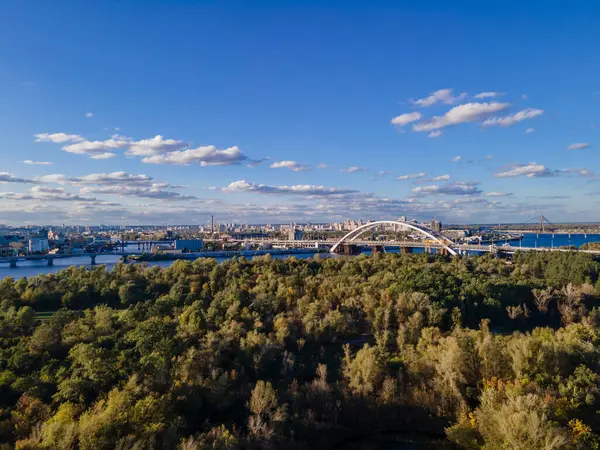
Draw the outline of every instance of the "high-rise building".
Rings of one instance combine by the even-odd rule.
[[[292,229],[290,229],[288,233],[288,239],[291,240],[302,240],[303,236],[303,232],[301,230],[294,228]]]
[[[431,223],[431,228],[432,230],[437,232],[441,232],[442,227],[442,223],[434,219],[433,219]]]

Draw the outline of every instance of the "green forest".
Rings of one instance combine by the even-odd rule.
[[[0,283],[0,449],[183,449],[338,449],[359,438],[384,433],[416,432],[446,441],[454,449],[516,450],[597,449],[600,443],[600,264],[591,255],[573,252],[534,252],[517,254],[512,258],[382,254],[309,260],[260,258],[252,259],[179,261],[164,269],[143,264],[119,264],[109,271],[105,267],[75,268],[26,279],[4,278]]]

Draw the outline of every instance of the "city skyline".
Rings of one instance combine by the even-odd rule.
[[[599,222],[600,163],[596,153],[600,87],[594,75],[600,65],[600,51],[593,44],[600,36],[600,6],[563,9],[538,1],[522,4],[510,1],[498,6],[467,2],[451,9],[436,1],[426,6],[383,2],[368,8],[357,3],[309,2],[285,4],[263,1],[247,6],[240,2],[106,2],[95,4],[31,2],[9,2],[0,6],[0,129],[3,139],[0,155],[0,222],[10,225],[43,224],[205,224],[213,214],[223,222],[249,223],[338,222],[348,219],[434,218],[450,223],[520,223],[545,213],[553,222]]]

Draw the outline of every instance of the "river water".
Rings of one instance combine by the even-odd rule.
[[[0,264],[0,278],[8,276],[15,278],[29,277],[41,274],[53,273],[73,265],[80,266],[88,266],[90,262],[90,257],[74,257],[55,259],[53,266],[48,266],[46,261],[19,261],[17,268],[11,268],[6,264]],[[550,234],[525,234],[520,245],[518,241],[512,241],[510,245],[515,246],[547,248],[565,246],[574,246],[579,247],[584,244],[590,242],[600,242],[600,234],[588,234],[587,236],[582,234],[557,234],[553,236]],[[100,254],[97,258],[97,263],[107,266],[109,269],[119,262],[120,258],[119,256],[107,254]],[[287,258],[292,256],[298,259],[312,258],[315,254],[307,253],[302,254],[286,255],[274,255],[271,257],[282,258]],[[147,263],[151,266],[167,267],[175,261],[157,261]],[[215,258],[220,262],[230,258],[228,257]],[[131,246],[130,251],[138,251],[136,246]],[[504,242],[499,241],[495,244],[500,245]]]

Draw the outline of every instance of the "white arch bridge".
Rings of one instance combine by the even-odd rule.
[[[330,252],[335,253],[339,246],[355,241],[364,233],[371,229],[376,228],[381,225],[397,225],[406,229],[410,229],[428,238],[436,244],[440,246],[452,255],[458,255],[454,248],[456,245],[453,241],[439,233],[423,226],[402,221],[388,220],[381,220],[365,224],[351,231],[344,236],[336,243],[331,247]]]

